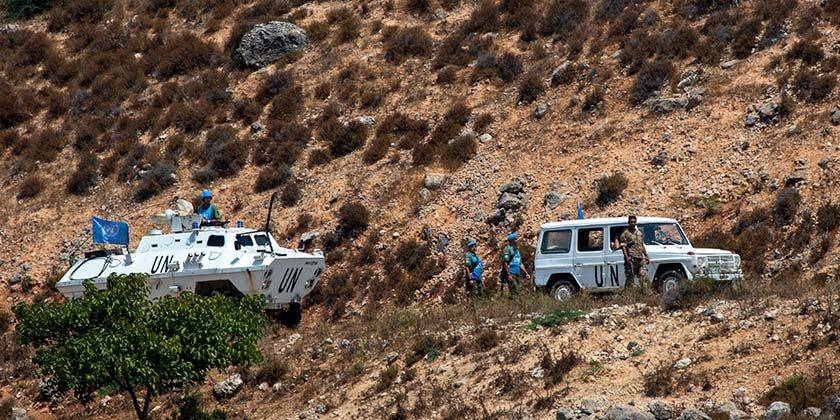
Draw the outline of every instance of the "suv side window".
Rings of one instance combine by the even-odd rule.
[[[541,252],[545,254],[556,254],[569,253],[571,246],[571,230],[558,230],[554,231],[546,231],[542,237]]]
[[[578,229],[578,233],[577,250],[581,252],[599,251],[603,250],[604,241],[603,228],[600,227],[596,228],[584,228]]]
[[[627,228],[627,226],[612,226],[609,230],[609,239],[610,249],[614,251],[620,249],[620,247],[616,247],[615,244],[619,239],[621,235]]]

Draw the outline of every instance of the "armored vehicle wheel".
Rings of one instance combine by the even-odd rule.
[[[678,285],[679,281],[679,272],[673,271],[668,271],[662,274],[658,282],[658,291],[663,294],[673,289]]]
[[[302,315],[302,311],[300,303],[296,303],[292,302],[294,303],[290,303],[288,309],[276,312],[274,318],[278,321],[283,325],[288,328],[294,329],[298,326],[301,320]]]
[[[563,301],[569,299],[576,291],[573,284],[567,280],[560,280],[555,283],[552,287],[551,291],[551,295],[555,300],[559,301]]]

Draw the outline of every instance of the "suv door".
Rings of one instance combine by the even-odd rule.
[[[582,227],[577,229],[574,260],[574,269],[575,275],[583,288],[593,288],[597,289],[604,288],[606,278],[604,274],[605,262],[604,250],[605,246],[604,227],[598,227],[584,228]]]
[[[625,288],[626,278],[624,268],[624,258],[622,248],[613,246],[617,243],[620,236],[627,227],[625,224],[618,226],[613,226],[609,227],[608,244],[608,249],[605,255],[605,260],[608,268],[607,279],[607,285],[612,288]]]

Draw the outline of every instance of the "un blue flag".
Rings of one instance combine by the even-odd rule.
[[[582,204],[579,202],[578,201],[577,208],[577,218],[579,219],[583,219],[585,218],[584,215]]]
[[[110,221],[93,216],[92,219],[92,224],[93,242],[100,244],[116,244],[129,245],[129,232],[128,223],[122,222]]]

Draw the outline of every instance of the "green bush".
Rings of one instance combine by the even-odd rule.
[[[52,0],[2,0],[2,1],[6,15],[14,19],[27,18],[40,13],[48,9],[52,6],[53,2]]]
[[[174,420],[226,420],[227,416],[224,411],[216,409],[209,413],[203,410],[204,399],[202,395],[196,392],[186,396],[179,406],[178,413]]]
[[[825,396],[837,391],[837,385],[833,383],[830,377],[824,377],[821,375],[809,376],[802,374],[796,374],[787,378],[784,382],[771,388],[762,396],[760,400],[762,404],[766,405],[775,401],[780,401],[787,402],[790,406],[792,413],[798,413],[808,407],[820,407]]]
[[[204,298],[187,292],[178,296],[166,296],[153,302],[148,299],[148,288],[145,275],[110,275],[106,290],[98,290],[91,280],[85,283],[83,296],[72,300],[52,303],[18,304],[12,308],[18,321],[17,330],[23,343],[32,345],[37,351],[33,359],[42,374],[48,376],[60,392],[70,391],[81,400],[88,400],[100,389],[118,389],[129,393],[139,420],[147,419],[153,397],[203,381],[210,370],[259,362],[261,357],[256,345],[265,327],[262,295],[234,299],[219,295]]]
[[[549,328],[565,324],[583,316],[587,314],[586,312],[578,310],[573,310],[558,309],[542,315],[532,320],[527,327],[530,330],[536,330],[538,327]]]

